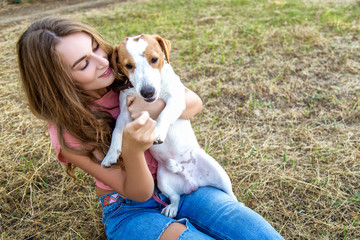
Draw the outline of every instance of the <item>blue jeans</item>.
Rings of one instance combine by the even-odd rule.
[[[243,204],[235,201],[229,196],[220,190],[210,187],[202,187],[190,194],[182,195],[176,219],[169,218],[161,214],[161,211],[164,207],[163,202],[169,203],[168,199],[155,188],[156,195],[144,203],[141,203],[119,197],[115,202],[104,206],[104,201],[108,202],[111,194],[105,195],[99,199],[103,206],[103,221],[108,239],[127,239],[125,240],[140,239],[152,240],[158,239],[166,228],[173,222],[179,222],[185,224],[187,228],[180,236],[179,239],[194,239],[198,240],[213,239],[230,239],[234,240],[249,239],[265,240],[266,239],[283,239],[277,231],[264,219],[258,214]]]

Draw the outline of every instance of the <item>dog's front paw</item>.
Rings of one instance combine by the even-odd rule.
[[[171,203],[173,204],[170,204],[163,209],[161,213],[166,216],[171,218],[175,218],[177,214],[178,210],[178,206],[179,205]]]
[[[167,129],[161,128],[157,128],[156,131],[156,136],[154,140],[154,144],[162,144],[165,140],[167,133]]]
[[[160,137],[156,137],[154,140],[153,144],[156,144],[154,145],[158,144],[162,144],[163,142],[163,141]]]
[[[120,150],[110,151],[109,149],[109,151],[103,160],[101,164],[102,167],[109,168],[113,165],[117,163],[117,160],[119,156],[121,153],[121,151]]]

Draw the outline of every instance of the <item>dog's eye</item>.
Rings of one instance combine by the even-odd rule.
[[[134,67],[130,64],[126,64],[125,67],[129,70],[133,68]]]
[[[153,64],[157,62],[158,60],[158,58],[152,58],[151,60],[151,64],[152,62]]]

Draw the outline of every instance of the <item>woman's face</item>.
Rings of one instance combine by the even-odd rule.
[[[71,74],[74,80],[80,88],[86,91],[93,96],[100,97],[106,92],[106,87],[110,85],[114,80],[114,75],[110,67],[107,54],[91,36],[82,32],[78,32],[61,38],[61,40],[55,47],[56,50],[65,63],[69,66]]]

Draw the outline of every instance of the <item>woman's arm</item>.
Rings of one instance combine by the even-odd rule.
[[[157,119],[157,118],[165,106],[165,102],[161,99],[159,99],[153,103],[148,103],[144,101],[141,97],[137,97],[129,96],[127,102],[128,109],[132,118],[134,119],[143,111],[149,111],[151,119]],[[180,117],[182,119],[189,119],[197,114],[201,112],[202,106],[202,102],[199,96],[195,93],[189,89],[185,88],[185,98],[186,108],[183,112]]]
[[[143,202],[149,199],[152,195],[154,188],[154,182],[148,167],[143,153],[152,145],[155,137],[155,132],[156,122],[150,118],[148,112],[143,112],[140,117],[129,123],[125,127],[123,134],[122,153],[125,169],[123,170],[117,165],[113,166],[110,168],[104,168],[99,164],[92,161],[89,157],[77,155],[69,152],[65,150],[61,150],[61,154],[73,164],[91,175],[124,196],[135,201]]]
[[[201,112],[202,106],[202,101],[198,95],[192,91],[186,88],[185,89],[185,96],[186,108],[179,118],[184,119],[189,119],[197,114]]]

